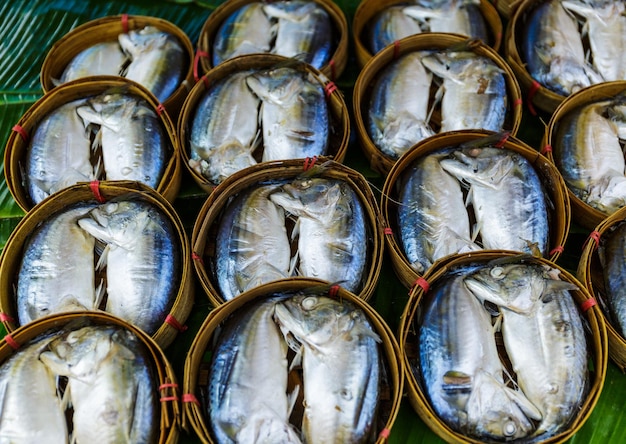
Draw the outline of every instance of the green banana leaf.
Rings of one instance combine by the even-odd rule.
[[[209,15],[222,2],[211,0],[114,0],[104,2],[100,0],[5,0],[0,3],[0,131],[3,150],[14,125],[28,108],[42,96],[39,80],[40,69],[47,52],[53,43],[73,28],[90,20],[123,13],[161,17],[179,26],[195,45],[202,26]],[[604,389],[593,412],[581,430],[568,441],[572,443],[626,443],[626,428],[622,403],[626,396],[626,378],[613,363],[609,363]],[[377,291],[370,302],[388,322],[392,330],[396,331],[409,293],[400,283],[387,263],[382,271]],[[443,441],[423,423],[405,397],[389,439],[389,443],[437,443]],[[208,298],[198,289],[193,312],[187,322],[189,328],[165,351],[181,383],[186,354],[200,325],[211,309]],[[190,233],[199,210],[206,197],[189,177],[185,177],[180,195],[174,205],[185,225],[185,229]],[[0,179],[0,249],[24,215],[11,196],[2,175]],[[353,134],[346,160],[348,165],[362,172],[376,190],[381,190],[384,180],[368,166],[357,145]],[[588,233],[583,230],[574,229],[559,264],[572,272],[576,269],[582,244]],[[525,114],[519,137],[531,146],[539,147],[544,126],[540,118]],[[352,56],[346,71],[337,82],[350,108],[352,101],[352,88],[358,74],[356,63]],[[343,10],[350,24],[360,0],[336,0],[337,5]],[[181,443],[195,443],[200,441],[192,431],[188,435],[183,431],[180,438]],[[543,122],[550,118],[543,115]]]

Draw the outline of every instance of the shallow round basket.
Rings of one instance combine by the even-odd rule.
[[[380,201],[381,212],[386,229],[385,234],[386,247],[393,269],[400,280],[407,288],[411,288],[422,275],[412,267],[402,248],[397,224],[398,192],[397,185],[404,172],[417,160],[440,150],[470,143],[480,142],[480,139],[501,135],[485,131],[459,131],[443,133],[433,136],[413,146],[393,167],[386,179]],[[548,195],[552,205],[548,205],[550,229],[549,260],[556,261],[562,252],[569,232],[570,224],[570,210],[568,194],[562,178],[552,163],[535,150],[510,135],[496,144],[492,143],[488,146],[496,146],[509,150],[522,156],[532,164],[540,179]],[[452,259],[457,255],[451,255],[435,262],[431,268],[435,267]]]
[[[214,67],[211,59],[215,38],[220,26],[231,14],[255,0],[226,0],[213,10],[205,22],[200,32],[197,44],[196,59],[193,64],[197,79]],[[348,25],[346,17],[342,9],[332,0],[311,0],[324,8],[329,15],[336,39],[330,61],[319,69],[323,74],[333,81],[340,77],[344,70],[348,61]]]
[[[566,98],[557,108],[552,115],[544,133],[541,150],[556,166],[554,153],[559,152],[560,148],[556,142],[556,136],[560,123],[567,114],[571,112],[575,112],[579,107],[585,106],[595,102],[612,99],[626,91],[626,81],[618,81],[616,82],[608,82],[590,86],[575,93]],[[592,230],[605,219],[608,215],[591,206],[579,198],[568,187],[568,193],[572,207],[572,217],[575,222],[590,230]]]
[[[147,203],[162,212],[172,225],[176,235],[181,257],[179,284],[175,298],[169,314],[152,336],[153,340],[161,347],[165,348],[174,340],[178,333],[186,329],[184,324],[190,313],[194,299],[194,281],[189,242],[181,220],[170,203],[152,189],[137,182],[113,181],[109,182],[89,183],[78,184],[61,191],[42,202],[22,218],[9,237],[0,257],[0,318],[6,330],[10,333],[18,328],[16,296],[18,276],[24,251],[30,236],[40,224],[69,206],[80,203],[102,203],[116,199],[136,199]]]
[[[51,91],[56,85],[67,65],[82,51],[96,44],[112,41],[117,41],[119,35],[127,33],[132,30],[138,30],[148,26],[153,26],[175,37],[182,47],[187,57],[186,68],[184,72],[184,78],[176,90],[164,101],[163,105],[174,120],[189,90],[194,85],[193,70],[194,51],[193,46],[189,38],[179,27],[168,21],[157,17],[122,14],[95,19],[73,29],[53,44],[43,62],[40,77],[41,85],[44,93]]]
[[[497,52],[479,41],[470,39],[456,34],[438,33],[424,33],[400,39],[396,45],[390,45],[371,58],[361,71],[354,85],[353,102],[354,123],[361,149],[373,169],[386,176],[397,160],[382,152],[373,142],[368,132],[368,109],[373,86],[378,76],[388,65],[401,56],[411,52],[430,50],[451,50],[460,51],[467,50],[489,59],[504,71],[507,91],[507,109],[503,129],[509,132],[514,136],[517,132],[521,123],[522,111],[521,92],[518,84],[510,68]],[[440,112],[434,111],[431,121],[433,128],[438,130],[441,120]],[[431,86],[431,90],[423,92],[433,99],[436,87]]]
[[[219,329],[229,321],[229,317],[256,300],[265,299],[277,294],[304,292],[320,289],[317,294],[327,293],[340,300],[348,301],[363,311],[372,325],[373,329],[381,338],[381,354],[383,361],[381,396],[375,435],[377,444],[386,442],[389,435],[394,433],[392,428],[398,413],[403,395],[404,373],[403,363],[398,345],[392,332],[382,317],[367,303],[355,295],[341,288],[335,293],[328,293],[329,289],[327,284],[320,280],[303,278],[290,278],[263,285],[250,290],[231,300],[209,313],[199,330],[188,352],[184,370],[183,395],[183,426],[187,431],[191,425],[203,443],[214,443],[212,431],[207,417],[207,413],[198,401],[207,388],[211,355]],[[297,404],[295,409],[302,408]],[[293,390],[293,385],[288,390]],[[295,380],[300,379],[296,375]]]
[[[49,316],[49,317],[39,319],[17,329],[4,337],[0,345],[0,362],[4,362],[12,356],[22,345],[42,334],[47,333],[70,331],[87,326],[112,326],[121,328],[131,332],[136,336],[151,358],[150,364],[154,370],[159,392],[156,396],[160,399],[159,408],[160,433],[158,443],[174,444],[178,442],[180,423],[182,421],[179,400],[179,390],[176,376],[172,367],[162,350],[153,340],[142,331],[120,319],[104,312],[93,312],[81,311]]]
[[[371,50],[367,42],[367,36],[371,22],[377,15],[388,7],[404,3],[406,4],[405,0],[364,0],[359,3],[354,16],[352,24],[352,33],[357,61],[361,69],[373,56]],[[500,49],[503,31],[503,25],[497,10],[488,0],[481,0],[479,5],[480,11],[485,20],[489,38],[485,43],[496,51]]]
[[[368,262],[361,289],[356,295],[367,301],[375,291],[382,264],[384,245],[383,234],[378,206],[369,184],[362,174],[342,164],[330,161],[312,166],[309,161],[295,160],[277,162],[269,162],[252,166],[230,176],[211,193],[200,210],[193,228],[191,242],[196,274],[211,303],[217,307],[225,303],[209,265],[214,257],[217,230],[222,213],[234,196],[264,182],[290,180],[294,179],[304,172],[310,173],[312,168],[319,168],[319,172],[312,176],[344,181],[353,189],[362,203],[369,236]],[[297,247],[292,246],[292,251]]]
[[[583,247],[577,271],[577,277],[585,286],[588,291],[598,299],[606,324],[608,340],[608,349],[609,355],[622,372],[626,372],[626,340],[613,325],[608,314],[604,301],[606,294],[606,287],[604,278],[603,267],[599,256],[598,249],[606,237],[610,235],[613,230],[626,221],[626,207],[620,209],[600,222],[591,233]]]
[[[523,0],[493,0],[493,4],[500,15],[502,17],[508,21],[512,15],[521,2]]]
[[[27,213],[34,205],[25,187],[24,166],[31,137],[35,132],[39,124],[47,115],[63,105],[72,101],[105,93],[109,91],[122,91],[134,97],[145,100],[156,113],[169,140],[171,152],[161,179],[156,190],[170,202],[174,202],[179,190],[182,176],[180,164],[179,145],[174,124],[166,112],[162,112],[162,108],[151,93],[138,83],[119,77],[107,76],[73,81],[59,86],[45,94],[30,107],[13,128],[8,138],[4,154],[4,173],[9,190],[19,206]]]
[[[212,182],[194,169],[190,167],[190,151],[191,129],[196,109],[207,91],[216,83],[235,73],[251,70],[256,71],[267,70],[276,67],[287,66],[304,73],[310,73],[323,87],[326,95],[330,121],[328,155],[323,157],[327,160],[333,159],[338,162],[343,162],[348,146],[350,135],[350,116],[342,94],[337,88],[335,84],[310,65],[300,62],[296,62],[281,56],[269,54],[254,54],[240,56],[226,61],[211,70],[198,81],[189,94],[181,110],[177,127],[178,139],[181,145],[181,160],[196,183],[207,193],[211,193],[218,184]]]
[[[429,299],[428,289],[445,280],[448,273],[460,267],[471,265],[487,265],[491,260],[499,261],[507,258],[517,261],[516,255],[509,252],[486,251],[482,253],[462,255],[436,268],[434,267],[424,276],[423,281],[410,292],[409,300],[401,317],[398,335],[398,339],[405,361],[405,372],[408,398],[413,408],[430,429],[447,442],[469,443],[476,444],[483,442],[454,431],[439,418],[429,402],[414,373],[419,357],[419,350],[417,333],[418,329],[417,320],[420,311]],[[608,363],[606,330],[604,320],[598,306],[590,302],[593,298],[582,284],[572,275],[552,262],[545,259],[526,256],[518,256],[520,262],[549,266],[560,271],[560,279],[578,286],[578,290],[571,290],[570,293],[581,310],[581,316],[589,328],[588,337],[590,352],[589,375],[589,392],[569,427],[565,430],[540,442],[545,443],[561,443],[566,441],[580,429],[591,414],[600,396],[604,382]]]

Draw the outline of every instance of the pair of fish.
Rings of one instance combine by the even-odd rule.
[[[213,46],[213,66],[240,55],[260,53],[272,53],[291,58],[296,58],[319,69],[326,65],[330,60],[334,43],[332,26],[328,12],[317,2],[306,0],[290,0],[292,1],[260,2],[250,2],[235,10],[218,28]]]
[[[351,303],[332,299],[324,295],[306,292],[276,295],[259,301],[252,301],[229,318],[217,341],[210,366],[207,409],[213,435],[217,443],[238,442],[283,442],[288,443],[365,442],[373,436],[379,399],[382,363],[378,346],[380,338],[373,330],[365,314]],[[304,409],[301,433],[288,420],[296,401],[300,386],[288,393],[289,372],[296,366],[302,366],[302,385]],[[296,352],[295,362],[289,363],[287,357],[289,346]]]
[[[361,201],[348,183],[339,180],[306,177],[277,183],[260,185],[238,194],[225,209],[219,223],[213,267],[217,282],[224,299],[229,300],[243,292],[261,284],[295,275],[317,278],[331,282],[338,282],[349,291],[358,292],[362,285],[368,258],[368,235],[364,211]],[[286,223],[290,215],[297,218],[290,238]],[[297,238],[296,254],[292,255],[291,242]]]
[[[51,194],[74,184],[98,179],[139,181],[155,189],[160,182],[173,149],[158,116],[145,100],[120,92],[114,92],[68,102],[47,114],[37,125],[26,152],[25,178],[26,188],[31,201],[36,205]]]
[[[152,335],[161,325],[177,294],[180,274],[180,250],[171,223],[156,207],[145,202],[129,200],[98,205],[88,203],[76,205],[56,214],[41,224],[28,240],[24,249],[17,280],[16,304],[18,320],[21,325],[50,314],[74,310],[96,310],[104,303],[104,310],[124,319]],[[96,280],[97,272],[106,265],[106,293]]]
[[[214,183],[219,183],[235,172],[256,164],[258,159],[262,162],[320,156],[327,152],[329,142],[330,118],[322,84],[310,75],[289,67],[266,70],[253,70],[235,73],[217,82],[207,90],[197,105],[190,127],[190,167]],[[255,152],[260,146],[263,154],[254,156]]]
[[[575,285],[561,280],[558,271],[548,266],[514,262],[463,267],[449,273],[435,289],[422,317],[419,330],[420,368],[424,391],[437,415],[457,432],[480,440],[548,439],[566,429],[582,403],[588,387],[587,374],[588,347],[582,320],[570,291],[578,289]],[[501,329],[505,352],[511,364],[510,370],[502,362],[494,334]],[[492,304],[487,310],[485,302]]]
[[[437,260],[449,255],[484,249],[501,249],[518,251],[543,256],[547,255],[549,240],[549,201],[540,178],[532,165],[524,157],[507,149],[484,147],[449,148],[437,151],[417,159],[403,174],[397,183],[398,197],[397,223],[401,245],[408,261],[417,272],[422,273]],[[477,222],[472,233],[471,220]],[[464,186],[468,188],[467,195],[463,190]]]
[[[86,77],[101,75],[123,76],[144,86],[155,95],[158,100],[162,102],[169,98],[183,82],[186,73],[185,64],[186,56],[180,42],[172,35],[153,26],[147,26],[140,29],[131,31],[119,35],[117,41],[109,41],[97,43],[79,52],[68,64],[64,69],[60,81],[62,83]]]
[[[388,156],[397,159],[417,143],[436,133],[431,116],[435,106],[441,100],[441,121],[439,125],[439,132],[469,129],[483,129],[496,132],[502,131],[505,120],[507,105],[507,93],[504,72],[491,60],[467,51],[417,51],[409,53],[390,63],[378,76],[372,90],[368,112],[368,132],[375,146]],[[442,82],[432,102],[430,98],[431,85],[437,78]]]
[[[0,366],[0,442],[49,443],[88,442],[111,443],[149,443],[157,441],[159,432],[157,386],[149,355],[136,336],[126,329],[110,326],[86,326],[68,331],[61,330],[39,336],[26,344]],[[66,418],[66,410],[71,404],[72,414]],[[63,387],[57,381],[67,381]]]

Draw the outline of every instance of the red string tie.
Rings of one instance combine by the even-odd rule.
[[[552,152],[552,146],[549,144],[547,144],[542,148],[541,153],[541,154],[545,155]]]
[[[177,331],[182,332],[186,331],[188,328],[188,326],[181,324],[175,317],[170,314],[168,314],[164,322],[176,329]]]
[[[537,113],[534,107],[532,102],[535,95],[541,88],[541,84],[535,80],[534,80],[531,85],[528,92],[527,99],[527,106],[532,115],[536,117]]]
[[[387,441],[390,435],[390,429],[386,428],[383,428],[379,434],[379,437]]]
[[[195,252],[192,252],[192,260],[197,261],[199,261],[202,265],[204,264],[203,261],[202,257]]]
[[[199,406],[201,406],[200,402],[194,394],[183,394],[182,397],[182,402],[184,403],[188,403],[190,402],[195,404]]]
[[[416,286],[418,286],[426,293],[429,291],[430,285],[423,277],[419,277],[413,284],[411,288],[411,292]]]
[[[549,254],[551,256],[557,253],[562,254],[564,250],[564,247],[561,245],[559,245],[552,249]]]
[[[331,80],[334,81],[336,80],[336,65],[334,59],[331,59],[328,65],[331,71]]]
[[[20,344],[14,340],[11,334],[8,334],[4,336],[4,338],[5,342],[12,348],[15,350],[17,350],[20,348]]]
[[[20,135],[20,136],[24,142],[28,142],[29,140],[29,136],[26,130],[21,126],[16,124],[16,125],[13,126],[12,130]]]
[[[169,388],[178,388],[178,384],[174,383],[164,383],[159,386],[159,390],[163,390]]]
[[[94,196],[99,203],[104,203],[106,200],[102,195],[99,187],[100,183],[98,180],[94,180],[89,183],[90,188]]]
[[[195,55],[194,57],[193,72],[194,78],[197,82],[200,79],[199,74],[199,62],[200,58],[209,58],[209,53],[205,51],[199,50],[197,50]]]
[[[324,87],[326,98],[329,98],[338,88],[335,83],[331,81],[332,82],[328,82]]]
[[[165,108],[162,103],[159,103],[156,108],[157,115],[160,117],[165,113]]]
[[[598,231],[592,231],[589,236],[587,241],[585,244],[590,240],[593,240],[595,243],[595,247],[597,248],[599,244],[601,235]]]
[[[332,285],[329,289],[328,295],[332,298],[336,298],[340,288],[339,285]]]
[[[508,132],[505,133],[504,132],[501,138],[494,146],[497,148],[503,148],[510,136],[510,133]]]
[[[314,157],[309,157],[305,158],[303,166],[303,170],[306,171],[310,170],[315,164],[318,158],[316,157],[318,156],[312,156]]]
[[[6,313],[0,312],[0,322],[14,322],[14,319]]]
[[[393,235],[393,231],[392,228],[388,227],[385,227],[383,232],[384,232],[385,235]]]
[[[518,99],[515,99],[513,103],[513,107],[518,107],[522,105],[523,103],[522,99],[520,98],[516,98]]]
[[[121,17],[121,23],[123,31],[125,34],[129,32],[129,18],[128,14],[122,14]]]
[[[591,297],[583,302],[581,305],[581,310],[584,312],[582,313],[586,312],[593,307],[597,305],[597,300],[593,297]]]
[[[179,400],[178,396],[168,396],[166,397],[162,397],[160,398],[160,402],[175,402]]]

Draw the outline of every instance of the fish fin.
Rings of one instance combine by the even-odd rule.
[[[508,387],[504,387],[505,392],[508,398],[516,404],[526,416],[537,421],[541,420],[543,416],[540,410],[520,391],[512,389]]]
[[[96,290],[95,294],[95,298],[94,305],[93,309],[98,309],[101,305],[105,295],[104,280],[105,279],[102,279]]]
[[[96,270],[99,271],[105,268],[107,263],[108,255],[108,254],[110,250],[110,244],[106,244],[100,255],[95,267]]]
[[[288,343],[290,348],[296,352],[289,367],[289,371],[291,371],[295,368],[302,366],[302,355],[304,350],[304,346],[298,342],[293,338],[285,337]]]
[[[288,272],[288,276],[293,276],[298,274],[297,266],[299,258],[298,250],[290,260],[290,263]]]
[[[288,394],[288,418],[292,413],[298,398],[298,395],[300,391],[300,385],[296,385],[291,393]]]

